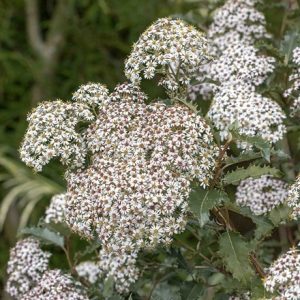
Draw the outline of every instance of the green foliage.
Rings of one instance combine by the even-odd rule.
[[[162,282],[164,283],[160,283],[155,289],[152,294],[151,300],[180,300],[185,299],[180,296],[180,290],[179,286],[175,286],[167,284],[168,283]]]
[[[232,137],[238,141],[241,141],[246,143],[252,145],[261,151],[262,155],[266,160],[266,161],[270,162],[271,148],[271,144],[265,140],[258,136],[249,136],[243,135],[238,133],[238,128],[235,127],[237,126],[234,126],[231,131]]]
[[[249,282],[254,274],[254,272],[250,265],[249,256],[250,252],[250,248],[249,246],[238,233],[226,231],[220,236],[219,243],[219,253],[225,266],[228,271],[232,273],[233,277],[243,283]]]
[[[206,190],[200,187],[196,187],[198,188],[194,188],[190,194],[189,201],[191,211],[194,213],[198,220],[200,227],[202,227],[208,222],[209,218],[209,214],[210,210],[222,202],[228,200],[228,197],[225,192],[216,189],[212,190]]]
[[[107,298],[108,298],[112,296],[113,294],[114,281],[112,276],[110,276],[104,281],[103,296]]]
[[[279,170],[273,167],[267,166],[263,166],[251,165],[247,168],[238,168],[232,172],[228,172],[224,175],[223,180],[224,185],[231,185],[229,184],[237,185],[240,181],[250,177],[254,178],[258,178],[263,175],[267,175],[265,174],[271,175],[275,177],[280,177],[281,174]]]
[[[291,212],[291,209],[285,205],[282,205],[282,206],[274,208],[270,213],[270,219],[274,225],[274,226],[278,226],[279,224],[284,223],[288,220]]]
[[[203,286],[199,284],[196,283],[196,284],[188,282],[182,286],[181,287],[180,291],[181,297],[182,299],[191,300],[195,300],[199,299],[199,295],[201,294],[203,290]]]
[[[30,228],[26,228],[22,229],[20,233],[23,235],[30,235],[35,237],[43,242],[43,243],[48,244],[52,244],[62,248],[64,248],[64,240],[63,236],[62,236],[57,233],[46,228],[36,227],[32,227]]]

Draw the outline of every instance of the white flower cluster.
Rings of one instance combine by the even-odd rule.
[[[159,84],[163,85],[168,91],[174,91],[180,88],[181,86],[186,87],[195,75],[201,64],[208,60],[207,51],[207,42],[203,34],[190,25],[180,20],[173,20],[168,18],[164,18],[158,20],[143,33],[134,47],[126,63],[125,70],[125,76],[134,83],[139,83],[142,77],[149,79],[153,78],[157,74],[163,76]]]
[[[295,219],[299,218],[300,214],[300,176],[298,176],[296,180],[291,186],[288,192],[287,205],[292,208],[291,218]]]
[[[189,88],[189,97],[194,101],[200,93],[205,100],[211,99],[212,95],[223,88],[223,85],[228,85],[231,81],[233,85],[237,82],[244,84],[249,84],[255,86],[262,84],[270,73],[274,70],[275,59],[264,55],[260,55],[258,49],[251,45],[244,45],[240,43],[230,45],[210,63],[202,66],[199,70],[199,74],[196,79],[197,84],[191,85]]]
[[[92,284],[94,284],[101,278],[102,274],[101,268],[100,267],[99,262],[89,261],[84,261],[77,265],[76,268],[75,268],[79,276],[86,279],[86,280]]]
[[[51,255],[50,253],[42,251],[38,241],[32,238],[28,238],[18,241],[15,247],[10,250],[10,258],[8,262],[7,270],[8,278],[6,288],[7,293],[13,297],[18,300],[23,300],[26,293],[41,280],[43,274],[48,268],[49,259]]]
[[[300,257],[299,250],[292,248],[292,249],[280,256],[271,266],[267,272],[267,276],[264,281],[264,285],[267,291],[272,292],[276,292],[280,295],[279,299],[284,300],[296,300],[300,299]]]
[[[241,43],[237,43],[227,47],[218,58],[214,60],[208,65],[205,66],[209,68],[208,72],[209,74],[209,78],[213,80],[222,84],[231,81],[235,81],[240,80],[248,84],[258,85],[262,84],[270,73],[274,70],[274,66],[275,60],[273,57],[269,57],[261,55],[259,55],[259,50],[254,47],[255,46],[249,45],[247,46]]]
[[[290,97],[294,100],[291,106],[291,114],[294,115],[299,114],[300,108],[300,92],[299,94],[300,88],[300,47],[296,47],[293,51],[292,57],[292,61],[295,65],[295,69],[293,73],[289,76],[290,85],[291,85],[284,93],[284,97]]]
[[[255,92],[253,86],[238,82],[234,84],[231,82],[227,84],[224,84],[220,90],[216,93],[213,103],[208,113],[209,118],[211,119],[215,127],[220,131],[221,139],[223,140],[227,138],[229,133],[229,126],[237,121],[239,129],[239,133],[250,136],[255,136],[257,135],[270,142],[275,143],[281,139],[286,132],[286,128],[283,122],[285,115],[279,105],[271,100]],[[249,146],[244,143],[240,143],[239,148],[246,148]]]
[[[58,194],[53,196],[51,200],[50,204],[45,213],[45,223],[63,223],[64,221],[65,208],[66,204],[66,199],[67,195],[64,193],[62,194]]]
[[[137,251],[129,253],[124,252],[126,251],[113,252],[104,248],[100,250],[99,256],[100,258],[100,264],[101,270],[105,273],[107,277],[113,277],[116,284],[116,288],[117,292],[121,294],[123,293],[127,293],[130,287],[130,285],[134,283],[138,278],[139,274],[139,270],[136,265],[137,257]]]
[[[64,274],[59,270],[49,270],[44,273],[42,277],[36,286],[30,290],[27,294],[23,296],[22,300],[58,300],[56,299],[65,300],[89,300],[86,292],[80,282],[74,280],[70,275]]]
[[[234,44],[252,45],[257,41],[265,38],[269,38],[270,36],[266,31],[265,27],[266,23],[264,15],[255,8],[258,1],[256,0],[227,0],[223,6],[215,11],[213,18],[213,22],[210,26],[207,35],[208,35],[208,39],[212,41],[212,45],[215,53],[219,53]]]
[[[223,86],[219,87],[215,84],[222,84],[230,80],[234,81],[239,80],[256,85],[261,84],[266,78],[269,73],[273,71],[275,59],[260,55],[258,50],[254,48],[255,42],[264,38],[269,38],[270,36],[266,31],[265,26],[266,22],[264,16],[255,7],[257,0],[227,0],[223,6],[216,10],[213,16],[213,21],[208,30],[207,35],[210,47],[209,51],[214,57],[212,63],[206,64],[200,67],[198,75],[196,79],[197,83],[189,87],[189,96],[194,101],[200,93],[204,99],[211,99],[213,94]]]
[[[264,175],[259,178],[255,179],[251,178],[246,179],[241,182],[237,189],[236,196],[236,202],[241,206],[248,206],[255,215],[259,215],[267,213],[280,204],[286,199],[288,192],[288,185],[284,182],[280,180],[276,179],[268,175]]]
[[[204,99],[209,99],[215,95],[208,114],[216,128],[221,131],[221,138],[225,139],[228,135],[228,127],[237,122],[241,134],[252,136],[258,135],[272,143],[278,142],[286,131],[286,127],[283,123],[285,116],[279,105],[268,98],[262,96],[255,91],[255,87],[263,83],[274,68],[275,59],[261,54],[254,46],[255,41],[270,36],[266,33],[264,16],[255,9],[256,0],[229,0],[215,12],[213,21],[208,31],[208,35],[211,46],[211,52],[215,55],[215,59],[209,64],[201,66],[197,79],[199,83],[189,89],[191,99],[196,99],[198,92],[202,95]],[[238,143],[239,147],[243,149],[250,146],[244,143]]]
[[[94,118],[87,105],[82,103],[68,103],[58,100],[53,102],[44,102],[37,107],[28,117],[29,127],[25,135],[20,151],[21,158],[28,166],[32,167],[37,171],[41,171],[44,165],[46,165],[52,158],[59,157],[62,163],[69,166],[82,167],[86,154],[86,149],[84,140],[80,134],[76,131],[76,126],[81,122],[88,122],[93,120]]]
[[[72,100],[80,103],[84,103],[91,107],[97,107],[103,103],[108,99],[109,90],[103,85],[98,83],[87,83],[89,84],[81,85],[80,87],[73,95]]]
[[[202,119],[186,107],[181,105],[168,106],[158,102],[148,105],[144,104],[145,96],[134,85],[124,84],[116,88],[115,92],[110,95],[110,102],[99,109],[98,120],[87,129],[87,144],[93,155],[90,166],[86,169],[70,172],[67,177],[68,183],[68,198],[66,208],[66,220],[72,229],[85,237],[92,238],[96,234],[103,244],[107,262],[103,263],[107,266],[116,264],[113,269],[125,271],[124,263],[128,264],[126,273],[136,274],[135,268],[130,266],[135,258],[131,257],[141,249],[154,247],[158,244],[170,244],[173,235],[182,231],[186,225],[187,200],[190,190],[190,182],[196,178],[204,188],[209,184],[218,154],[218,149],[213,142],[213,138],[210,129]],[[117,289],[125,291],[128,287],[119,279],[122,274],[115,275]]]

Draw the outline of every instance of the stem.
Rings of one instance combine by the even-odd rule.
[[[252,263],[255,268],[257,273],[259,274],[261,278],[264,278],[265,276],[265,271],[264,273],[263,269],[256,258],[254,254],[250,254],[250,259]]]
[[[228,148],[229,147],[232,140],[232,136],[230,133],[230,135],[224,146],[220,146],[219,150],[219,154],[216,165],[215,174],[210,186],[210,189],[213,189],[221,175],[222,171],[222,162]]]
[[[77,276],[78,276],[78,274],[76,270],[72,259],[71,256],[70,252],[71,252],[70,238],[68,237],[66,237],[65,240],[65,247],[64,245],[63,250],[66,256],[70,270],[72,275]]]
[[[288,226],[284,225],[285,226],[280,226],[278,230],[279,235],[280,243],[282,250],[287,250],[289,247],[291,236],[292,235],[289,235],[290,228]],[[294,169],[294,165],[291,159],[288,161],[282,164],[282,169],[286,175],[287,179],[290,181],[294,181],[296,176]],[[281,143],[281,146],[285,153],[287,153],[291,158],[291,153],[288,138],[289,137],[285,136]]]

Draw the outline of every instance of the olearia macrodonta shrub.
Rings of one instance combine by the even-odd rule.
[[[28,117],[29,125],[20,150],[22,160],[36,171],[40,171],[53,159],[59,159],[65,168],[66,192],[53,197],[38,227],[24,229],[22,234],[32,236],[21,240],[12,251],[8,266],[7,292],[17,299],[165,299],[169,300],[216,299],[300,299],[299,278],[300,271],[297,245],[297,220],[299,216],[300,180],[295,178],[298,171],[297,156],[289,147],[289,128],[298,131],[299,47],[284,37],[276,44],[267,29],[267,22],[256,0],[229,0],[215,10],[206,35],[182,20],[169,18],[159,19],[145,31],[134,45],[125,65],[125,74],[129,82],[121,83],[111,92],[101,83],[85,83],[74,93],[71,101],[43,101]],[[164,87],[166,99],[150,99],[142,89],[142,81],[149,79]],[[68,269],[50,262],[49,244],[62,249]],[[288,53],[284,52],[286,40],[289,44]],[[35,245],[28,250],[26,240]]]

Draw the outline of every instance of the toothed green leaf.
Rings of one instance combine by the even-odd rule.
[[[249,257],[250,251],[250,247],[242,238],[238,233],[226,231],[220,236],[219,243],[220,251],[219,249],[219,254],[221,257],[227,271],[231,272],[234,278],[241,281],[242,283],[246,283],[251,279],[254,274],[254,272],[250,265]]]
[[[205,225],[208,222],[209,218],[209,211],[223,201],[226,201],[228,198],[227,194],[224,192],[216,189],[212,190],[206,190],[202,188],[198,187],[197,188],[192,190],[190,194],[189,201],[190,208],[191,210],[198,219],[199,223],[201,227]]]
[[[235,170],[231,172],[226,173],[224,177],[223,178],[223,183],[226,185],[232,184],[235,185],[239,183],[240,181],[250,177],[254,178],[258,178],[263,175],[269,174],[275,177],[280,177],[281,174],[279,170],[275,168],[269,166],[265,166],[261,167],[261,166],[252,165],[245,169],[243,168],[238,168]]]
[[[20,233],[26,235],[30,235],[35,237],[43,242],[43,243],[48,244],[52,244],[58,246],[62,248],[64,247],[64,240],[63,236],[60,235],[55,232],[52,231],[47,228],[37,227],[32,227],[30,228],[26,228],[22,229]]]

